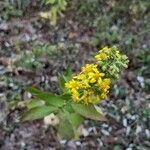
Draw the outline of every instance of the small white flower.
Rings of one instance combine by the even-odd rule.
[[[59,122],[59,118],[53,113],[51,113],[51,114],[45,117],[44,118],[44,124],[46,125],[50,125],[54,126],[58,124]]]

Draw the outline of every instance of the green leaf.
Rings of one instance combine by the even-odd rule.
[[[86,118],[92,119],[95,120],[104,120],[104,117],[101,115],[103,114],[101,114],[97,111],[93,105],[87,105],[76,103],[72,103],[72,107],[76,113],[77,113]]]
[[[150,118],[150,108],[146,108],[144,111],[144,115],[146,118]]]
[[[72,70],[70,66],[68,66],[65,73],[66,80],[68,81],[72,79],[72,73],[73,75]]]
[[[35,95],[41,92],[42,91],[38,89],[33,87],[27,87],[26,86],[25,91],[32,93],[34,95]]]
[[[82,124],[83,120],[84,120],[82,116],[76,113],[73,113],[69,114],[68,118],[73,128],[74,132],[74,138],[77,139],[79,138],[79,132],[77,131],[79,126]]]
[[[33,120],[39,119],[44,117],[48,115],[53,112],[56,112],[57,110],[57,108],[50,106],[43,106],[41,107],[36,107],[29,110],[22,115],[21,119],[22,121]]]
[[[67,100],[71,99],[71,95],[66,93],[66,94],[61,95],[60,97],[63,99]]]
[[[46,0],[46,4],[54,4],[56,1],[57,0]]]
[[[70,113],[73,113],[74,111],[70,103],[66,104],[63,108],[64,110]]]
[[[65,10],[66,8],[67,3],[66,0],[58,0],[58,3],[61,10]]]
[[[83,121],[83,117],[80,115],[76,113],[72,113],[69,115],[69,119],[76,133],[76,129],[80,126]]]
[[[59,86],[61,94],[62,93],[66,93],[67,91],[65,87],[66,79],[64,75],[60,75],[58,78]]]
[[[32,108],[45,105],[45,101],[36,99],[33,99],[29,101],[26,105],[28,109],[32,109]]]
[[[58,133],[62,139],[67,139],[68,140],[73,138],[74,136],[74,130],[72,125],[68,118],[68,115],[67,114],[62,112],[60,115],[60,123],[58,125],[58,129],[57,127]]]
[[[123,148],[119,145],[115,145],[114,148],[114,150],[121,150]]]
[[[57,95],[55,95],[49,92],[44,92],[32,87],[30,87],[26,88],[27,91],[31,93],[34,97],[44,101],[48,104],[51,105],[59,107],[61,107],[66,104],[65,100],[60,97]]]

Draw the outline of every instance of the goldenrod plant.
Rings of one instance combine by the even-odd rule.
[[[54,26],[55,25],[56,25],[57,20],[57,16],[58,14],[62,16],[63,16],[62,10],[63,11],[65,10],[67,5],[67,1],[65,0],[45,0],[46,5],[50,5],[51,7],[49,11],[45,12],[41,12],[40,15],[41,17],[46,19],[50,19],[50,24]]]
[[[32,94],[32,98],[26,105],[27,111],[23,114],[21,118],[23,121],[39,119],[44,117],[44,124],[54,126],[58,132],[58,134],[60,137],[65,139],[78,138],[77,130],[84,120],[85,119],[90,119],[100,121],[104,120],[104,116],[100,108],[97,104],[107,97],[109,92],[112,81],[118,79],[120,71],[124,68],[127,68],[128,63],[128,59],[125,55],[121,55],[117,47],[113,46],[114,47],[105,47],[96,54],[94,63],[88,64],[82,67],[80,72],[75,75],[73,75],[70,68],[68,68],[65,74],[58,77],[60,93],[59,95],[53,94],[55,93],[46,92],[30,87],[25,89]]]

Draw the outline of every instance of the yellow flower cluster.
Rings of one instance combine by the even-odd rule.
[[[108,47],[104,47],[104,48],[100,50],[98,54],[95,56],[96,60],[105,60],[109,57],[107,53],[109,50],[109,48]]]
[[[110,56],[109,56],[112,50],[111,48],[105,47],[104,48],[100,50],[96,56],[95,55],[96,60],[100,61],[108,59]],[[115,56],[118,58],[122,57],[121,56],[119,50],[115,50]]]
[[[98,102],[102,99],[106,98],[109,91],[110,85],[110,79],[105,77],[105,74],[100,72],[99,73],[98,66],[95,64],[87,64],[86,66],[82,67],[82,69],[80,73],[78,74],[71,80],[65,84],[66,87],[69,91],[71,93],[72,99],[75,102],[81,102],[85,104],[93,103],[97,103]]]
[[[119,78],[119,73],[122,68],[126,68],[128,63],[128,60],[126,56],[125,55],[121,55],[120,52],[116,46],[112,46],[114,47],[105,47],[99,51],[95,58],[97,61],[93,64],[88,64],[83,67],[82,66],[81,72],[76,75],[73,79],[66,83],[65,86],[67,88],[71,95],[74,102],[79,102],[87,104],[92,103],[96,103],[105,98],[106,98],[109,91],[110,85],[110,80],[114,80]]]

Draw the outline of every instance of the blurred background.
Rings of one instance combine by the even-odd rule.
[[[0,0],[0,150],[48,150],[63,149],[74,150],[78,149],[93,150],[99,149],[106,150],[148,150],[150,147],[150,69],[150,0],[55,0]],[[58,138],[53,128],[46,129],[43,124],[42,120],[26,122],[20,122],[19,117],[23,111],[23,102],[29,99],[30,95],[23,90],[28,86],[33,86],[46,91],[58,92],[57,75],[64,72],[68,65],[72,66],[74,72],[77,72],[85,64],[93,61],[94,54],[101,48],[105,46],[112,46],[117,45],[123,53],[128,56],[130,61],[128,69],[121,73],[120,80],[112,85],[111,92],[108,98],[100,104],[108,119],[108,122],[97,122],[86,120],[82,126],[81,135],[79,140],[75,140],[65,141]]]

